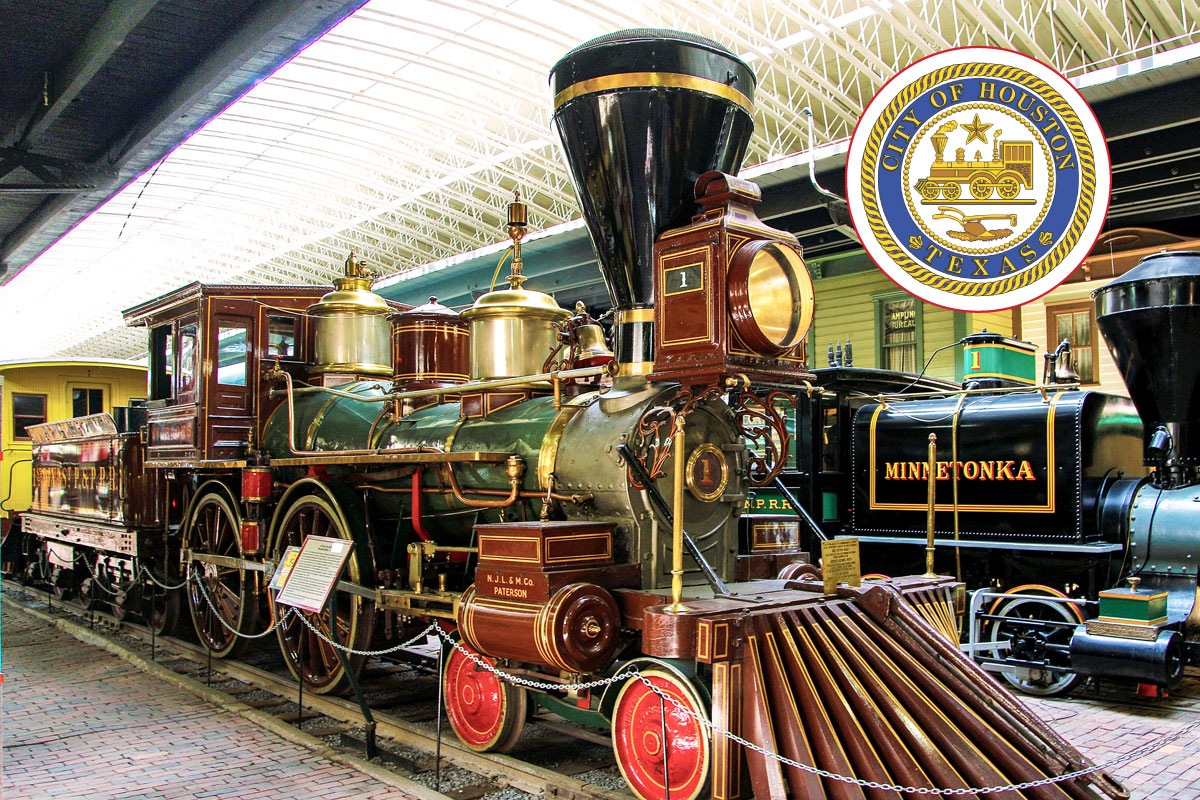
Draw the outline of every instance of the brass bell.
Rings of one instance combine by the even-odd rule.
[[[614,359],[614,355],[607,345],[603,330],[599,324],[589,323],[576,326],[573,330],[575,355],[573,367],[578,368],[601,366],[610,362]]]
[[[1070,357],[1068,352],[1068,357],[1056,365],[1054,373],[1055,383],[1064,384],[1076,384],[1080,382],[1081,378],[1074,366],[1074,359]]]

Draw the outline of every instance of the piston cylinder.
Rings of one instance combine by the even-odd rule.
[[[493,597],[480,597],[473,586],[463,595],[456,618],[462,637],[470,647],[484,654],[576,673],[588,673],[602,668],[612,661],[617,649],[620,614],[613,596],[605,589],[590,583],[574,583],[562,587],[545,602],[524,603]],[[514,583],[514,595],[523,589]]]
[[[1182,638],[1177,631],[1161,630],[1154,639],[1135,639],[1089,633],[1085,628],[1080,627],[1073,634],[1070,644],[1071,669],[1080,674],[1129,679],[1172,688],[1177,685],[1183,676],[1184,658]]]

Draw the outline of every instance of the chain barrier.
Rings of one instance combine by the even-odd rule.
[[[293,612],[290,608],[283,613],[274,624],[264,631],[257,634],[245,634],[235,629],[226,622],[217,609],[204,585],[203,580],[194,572],[190,572],[190,579],[199,589],[202,596],[215,617],[224,628],[238,637],[248,639],[258,639],[266,637],[275,631]]]
[[[189,562],[185,576],[183,581],[177,585],[168,585],[160,580],[144,565],[140,566],[141,573],[145,575],[152,583],[167,591],[175,591],[183,588],[189,583],[192,578],[192,573],[191,562]]]
[[[427,636],[431,631],[440,629],[437,623],[432,623],[425,629],[409,640],[405,642],[387,649],[373,651],[357,650],[333,641],[312,624],[303,613],[295,612],[299,619],[322,641],[326,644],[350,655],[373,656],[378,656],[392,653],[411,646]],[[291,612],[292,608],[287,610]]]
[[[201,579],[189,568],[184,581],[176,586],[168,586],[161,582],[143,565],[140,570],[157,585],[168,590],[182,589],[190,582],[194,582],[218,621],[229,631],[241,638],[258,639],[271,634],[291,616],[295,616],[324,643],[350,655],[371,656],[387,655],[412,646],[432,632],[480,668],[511,684],[544,691],[587,690],[607,686],[620,681],[636,679],[646,686],[649,690],[710,731],[759,754],[783,764],[820,777],[865,788],[919,795],[954,795],[989,794],[1030,789],[1072,780],[1109,769],[1157,750],[1200,728],[1200,721],[1194,722],[1166,737],[1152,742],[1106,762],[1052,777],[1008,785],[976,788],[944,788],[914,787],[859,779],[804,764],[759,746],[732,732],[719,727],[655,685],[635,667],[621,668],[612,676],[582,683],[563,684],[537,681],[506,672],[484,661],[482,657],[455,640],[435,622],[406,642],[381,650],[357,650],[333,641],[310,622],[303,613],[287,608],[271,627],[258,634],[245,634],[228,625],[217,610]],[[111,595],[118,594],[103,585],[85,556],[80,555],[97,585]]]
[[[1132,751],[1103,763],[1053,777],[1009,785],[978,788],[942,788],[914,787],[864,780],[832,772],[796,761],[761,747],[729,731],[719,727],[655,685],[636,668],[622,669],[609,678],[567,686],[530,680],[506,672],[486,663],[483,659],[451,638],[447,633],[437,627],[438,636],[480,667],[507,682],[531,688],[547,690],[588,689],[612,684],[620,680],[637,679],[655,694],[710,731],[768,758],[817,776],[862,787],[907,794],[924,795],[957,795],[988,794],[1029,789],[1074,779],[1106,770],[1164,747],[1200,727],[1200,721],[1194,722],[1165,738],[1156,740]]]
[[[622,669],[612,676],[588,682],[567,684],[535,681],[505,672],[485,662],[481,657],[452,638],[439,627],[437,631],[439,636],[448,644],[475,663],[479,668],[492,673],[502,680],[528,688],[559,691],[568,688],[575,690],[590,689],[610,685],[630,677],[641,676],[636,668]]]
[[[94,584],[109,595],[115,597],[121,592],[116,589],[111,589],[107,586],[101,580],[97,572],[99,564],[98,560],[93,564],[89,564],[84,553],[79,556],[87,568]]]

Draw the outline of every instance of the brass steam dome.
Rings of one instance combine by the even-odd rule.
[[[572,315],[546,293],[522,288],[525,278],[522,272],[521,243],[526,225],[526,205],[520,201],[519,192],[508,210],[508,232],[513,241],[512,252],[512,270],[508,287],[488,292],[477,299],[472,307],[462,312],[462,317],[471,323],[471,375],[473,380],[485,380],[519,377],[543,372],[545,364],[560,348],[562,341],[562,324]]]
[[[329,373],[390,376],[392,372],[391,341],[391,327],[386,318],[393,310],[384,299],[370,290],[375,275],[352,252],[345,262],[345,275],[334,280],[334,290],[322,296],[320,300],[306,309],[315,327],[315,365],[311,371],[315,374]]]
[[[481,319],[500,316],[539,319],[561,322],[570,317],[570,312],[560,307],[552,296],[539,291],[521,288],[520,284],[525,278],[520,275],[515,275],[519,280],[509,287],[489,292],[479,297],[471,307],[463,312],[462,316],[469,320]]]

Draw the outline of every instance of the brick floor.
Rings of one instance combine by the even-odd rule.
[[[156,680],[111,654],[87,645],[20,612],[5,609],[2,616],[5,675],[0,698],[0,784],[4,798],[31,800],[70,798],[76,800],[173,800],[185,798],[272,798],[276,800],[345,797],[361,800],[403,800],[412,796],[276,736],[241,717]]]
[[[1089,686],[1069,698],[1039,699],[1026,697],[1022,698],[1035,712],[1093,762],[1101,763],[1168,736],[1200,719],[1200,678],[1187,677],[1171,698],[1153,700],[1136,697],[1132,688],[1105,682],[1099,687]],[[1196,729],[1170,744],[1108,771],[1130,791],[1133,800],[1200,800],[1200,729]]]
[[[2,798],[96,800],[174,800],[186,798],[289,800],[348,798],[375,800],[407,798],[406,794],[277,737],[247,721],[156,680],[108,653],[84,644],[21,613],[5,610],[3,615],[5,679],[0,696],[0,758]],[[1086,689],[1070,699],[1022,699],[1092,761],[1103,762],[1168,735],[1200,719],[1200,679],[1190,676],[1169,700],[1144,700],[1114,685]],[[1136,800],[1200,800],[1200,733],[1199,729],[1154,752],[1110,770]]]

